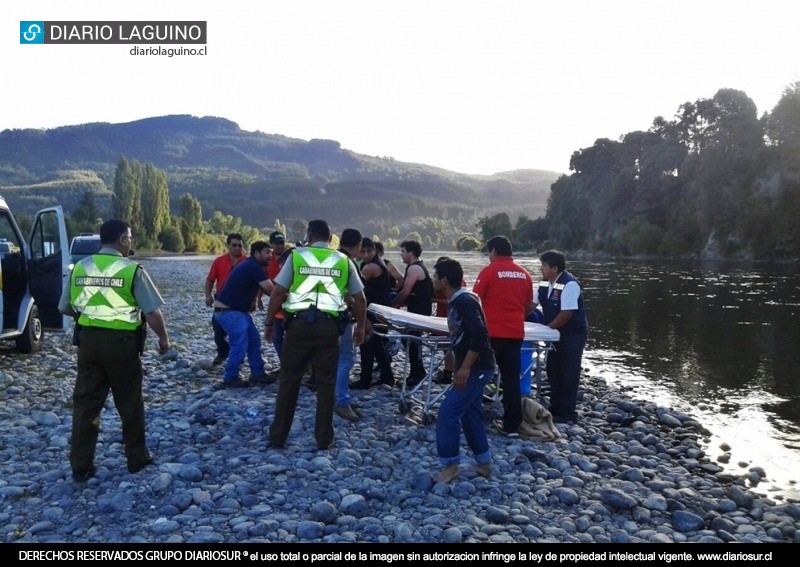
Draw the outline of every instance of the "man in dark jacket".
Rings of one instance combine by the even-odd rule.
[[[436,429],[437,451],[440,463],[444,467],[434,480],[438,482],[450,482],[458,476],[460,459],[460,436],[462,428],[467,442],[473,453],[477,464],[474,469],[480,476],[489,477],[491,456],[482,416],[483,391],[494,375],[495,361],[489,338],[486,318],[477,296],[461,287],[463,270],[459,262],[451,259],[446,259],[436,263],[433,281],[435,290],[448,298],[448,323],[455,360],[454,386],[447,392],[439,410]]]
[[[540,256],[542,275],[544,279],[540,285],[535,299],[536,305],[542,305],[546,325],[560,332],[560,338],[555,350],[548,354],[546,368],[551,389],[550,402],[550,411],[556,423],[577,422],[576,407],[583,351],[588,337],[588,324],[583,304],[581,285],[574,276],[565,270],[565,255],[557,250],[550,250]]]

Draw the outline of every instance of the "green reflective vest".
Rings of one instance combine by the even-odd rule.
[[[70,303],[79,314],[78,324],[88,327],[98,327],[119,330],[136,330],[141,324],[141,311],[133,295],[133,284],[138,264],[126,258],[114,255],[99,254],[83,259],[74,266],[70,281]]]
[[[331,315],[337,315],[346,309],[345,297],[349,275],[349,261],[346,255],[328,248],[304,247],[292,251],[293,280],[283,307],[285,311],[292,313],[307,309],[314,305],[320,310]]]

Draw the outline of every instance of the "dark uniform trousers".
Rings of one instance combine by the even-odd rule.
[[[100,415],[110,390],[121,419],[123,439],[128,468],[136,470],[150,460],[145,441],[145,426],[142,387],[143,372],[139,353],[138,332],[82,327],[78,351],[77,376],[73,397],[73,416],[70,459],[72,471],[89,471],[93,465],[100,422]]]
[[[314,323],[308,323],[304,316],[286,319],[286,328],[281,360],[282,374],[278,382],[275,416],[269,430],[269,442],[276,447],[283,447],[289,434],[294,418],[302,378],[311,359],[314,367],[317,401],[315,423],[315,437],[317,445],[321,450],[331,448],[334,439],[333,416],[335,401],[335,390],[340,338],[337,320],[318,316]]]
[[[520,362],[522,339],[492,338],[490,340],[500,375],[503,393],[502,400],[504,410],[503,421],[503,428],[506,433],[517,433],[522,420],[520,381]]]
[[[550,411],[556,421],[577,421],[576,409],[583,352],[588,336],[588,330],[572,334],[562,334],[555,350],[548,353],[546,364],[546,372],[551,391],[550,398]]]

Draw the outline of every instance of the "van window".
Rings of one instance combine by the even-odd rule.
[[[102,245],[99,239],[75,239],[72,244],[71,250],[71,254],[92,255],[97,253],[101,250]]]
[[[13,227],[10,214],[6,211],[2,211],[0,214],[0,253],[16,253],[21,251],[21,243],[18,236]]]
[[[58,217],[54,211],[41,214],[39,221],[34,229],[33,237],[31,240],[31,254],[33,259],[39,259],[46,258],[60,254],[61,250],[60,247]]]

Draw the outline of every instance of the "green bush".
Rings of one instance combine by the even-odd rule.
[[[481,249],[482,243],[473,236],[461,236],[456,242],[456,247],[458,251],[472,251]]]
[[[159,235],[159,239],[162,244],[162,248],[167,251],[178,252],[183,252],[185,248],[184,240],[180,230],[174,226],[169,226],[164,228]]]

